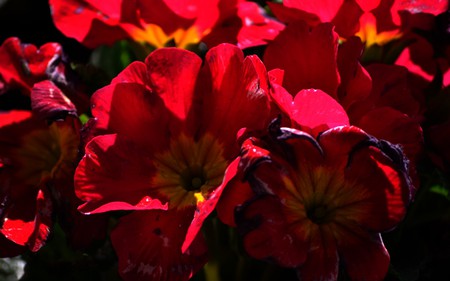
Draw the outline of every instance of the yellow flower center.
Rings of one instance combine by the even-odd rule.
[[[224,173],[228,163],[224,158],[222,145],[214,138],[210,135],[204,135],[198,141],[184,135],[180,135],[179,137],[171,141],[169,149],[164,152],[155,155],[154,164],[156,168],[156,173],[152,180],[152,185],[158,192],[169,200],[169,208],[181,208],[194,205],[205,200],[214,189],[222,183]]]
[[[143,43],[148,43],[156,48],[160,48],[168,46],[171,41],[176,47],[185,49],[191,44],[196,44],[200,42],[200,40],[210,32],[210,30],[202,31],[204,32],[199,31],[196,26],[192,26],[187,29],[178,29],[170,34],[166,34],[160,26],[154,24],[150,24],[142,23],[145,28],[138,28],[134,26],[126,26],[125,28],[130,35],[135,41]]]

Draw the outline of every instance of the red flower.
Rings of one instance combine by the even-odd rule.
[[[86,154],[78,166],[75,177],[77,195],[85,202],[80,208],[81,212],[92,213],[116,210],[136,210],[132,214],[122,217],[112,235],[112,241],[118,255],[121,276],[127,280],[155,279],[184,280],[192,276],[206,261],[206,249],[199,231],[205,218],[213,211],[226,184],[236,173],[239,148],[235,141],[237,131],[244,127],[253,130],[263,130],[269,117],[268,86],[264,67],[257,57],[252,56],[244,59],[243,54],[237,47],[224,44],[210,50],[207,54],[203,67],[201,59],[191,52],[172,48],[159,49],[148,56],[145,62],[134,62],[115,78],[110,85],[96,92],[92,98],[92,112],[95,117],[93,131],[96,136],[86,145]]]
[[[359,127],[378,138],[383,138],[393,143],[400,144],[404,147],[405,153],[415,167],[416,161],[421,152],[423,143],[421,124],[423,111],[415,97],[408,72],[405,68],[380,64],[368,66],[366,70],[359,62],[359,58],[362,52],[363,45],[357,37],[351,37],[342,45],[338,47],[338,36],[331,24],[321,24],[311,29],[302,21],[289,24],[268,46],[264,55],[264,61],[268,69],[275,68],[285,69],[282,84],[296,99],[297,92],[311,88],[322,90],[339,102],[347,113],[351,124]],[[413,167],[410,172],[416,173]]]
[[[79,139],[73,122],[77,122],[68,117],[66,121],[58,121],[48,126],[46,121],[36,118],[30,111],[10,111],[1,114],[0,135],[0,158],[3,165],[0,171],[0,199],[2,203],[0,210],[1,225],[0,230],[1,235],[10,241],[5,242],[27,247],[33,251],[37,251],[44,245],[53,222],[53,212],[58,207],[53,203],[52,193],[63,193],[70,184],[77,157]],[[1,250],[0,255],[5,256],[15,255],[19,253]]]
[[[171,0],[145,1],[127,1],[119,0],[104,2],[89,0],[71,0],[67,1],[51,0],[50,4],[53,12],[53,18],[56,26],[65,34],[92,48],[104,44],[111,44],[120,39],[130,38],[136,41],[150,44],[157,48],[165,47],[172,39],[177,47],[186,48],[190,44],[195,44],[203,41],[211,47],[223,42],[236,43],[242,48],[265,44],[266,40],[270,40],[282,29],[283,25],[264,16],[257,4],[242,0],[224,1],[219,0],[209,1],[194,0],[182,2]]]
[[[19,88],[24,94],[29,95],[34,83],[51,78],[58,79],[64,79],[64,65],[61,63],[62,49],[60,45],[56,43],[47,43],[39,48],[31,44],[22,44],[18,38],[12,37],[4,41],[0,48],[0,78],[0,95],[10,89]]]
[[[383,280],[389,266],[389,255],[383,244],[380,233],[392,229],[403,219],[410,199],[411,186],[407,171],[407,163],[399,148],[387,142],[375,139],[356,127],[338,127],[325,131],[316,140],[306,133],[293,129],[272,126],[269,136],[262,139],[250,138],[243,143],[242,168],[257,196],[236,210],[236,221],[240,232],[244,235],[243,242],[246,250],[252,257],[274,261],[281,266],[292,267],[296,269],[301,280],[337,280],[339,264],[343,265],[352,280]]]

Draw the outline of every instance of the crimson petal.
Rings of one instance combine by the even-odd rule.
[[[115,135],[106,135],[96,137],[89,142],[86,147],[86,153],[84,157],[80,162],[75,173],[75,188],[77,196],[82,200],[86,202],[78,208],[85,213],[93,213],[104,212],[113,210],[156,209],[167,209],[169,205],[163,203],[158,199],[154,198],[151,190],[152,166],[148,156],[141,150],[139,146],[126,138]]]
[[[33,112],[38,116],[46,120],[55,120],[62,119],[68,115],[77,115],[75,106],[54,83],[48,80],[47,80],[34,84],[34,85],[31,91],[31,104]]]
[[[119,259],[119,272],[124,280],[187,280],[203,267],[207,259],[206,252],[207,250],[201,235],[197,235],[187,250],[183,254],[181,251],[181,245],[184,239],[184,234],[189,224],[194,210],[185,210],[181,211],[170,210],[168,211],[137,211],[121,218],[116,228],[112,231],[111,236],[112,242]]]

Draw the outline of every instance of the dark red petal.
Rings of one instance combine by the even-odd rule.
[[[277,19],[285,23],[288,23],[297,21],[302,20],[306,22],[311,26],[317,26],[321,21],[317,15],[293,8],[285,6],[282,4],[271,2],[267,2],[271,12],[274,14]]]
[[[331,24],[320,24],[311,30],[305,23],[300,21],[289,24],[268,46],[264,55],[264,63],[268,69],[280,68],[285,70],[283,85],[291,94],[296,93],[301,90],[311,88],[320,89],[333,97],[337,96],[337,88],[340,80],[336,62],[338,42],[338,36]]]
[[[150,92],[144,85],[133,83],[119,83],[104,87],[96,92],[91,99],[92,103],[92,112],[96,120],[95,125],[91,130],[98,131],[98,133],[117,133],[121,135],[129,137],[138,143],[145,144],[152,143],[154,147],[161,149],[168,146],[168,135],[171,129],[173,134],[178,133],[177,129],[173,129],[170,125],[179,125],[176,119],[168,111],[164,104],[164,101],[155,93]],[[154,134],[155,131],[161,132],[158,134]]]
[[[170,0],[163,0],[149,1],[137,0],[139,12],[139,15],[144,22],[156,24],[161,27],[166,34],[170,34],[181,28],[183,29],[187,29],[193,25],[195,18],[199,16],[208,17],[216,17],[215,12],[209,11],[203,14],[199,14],[195,13],[199,10],[199,4],[192,1],[183,4],[178,1]],[[206,4],[202,6],[211,6]],[[213,3],[214,1],[208,1]]]
[[[351,280],[367,280],[382,281],[387,273],[390,261],[389,254],[383,244],[380,234],[376,234],[367,232],[357,226],[352,226],[350,227],[337,227],[333,229],[337,242],[338,251],[342,262]]]
[[[423,138],[422,129],[420,125],[417,121],[394,109],[387,107],[380,107],[370,111],[361,118],[358,123],[358,126],[363,129],[368,133],[380,139],[385,139],[392,143],[401,145],[405,154],[411,162],[412,166],[414,166],[423,149]]]
[[[163,100],[166,107],[177,117],[182,120],[185,120],[191,108],[194,101],[194,91],[197,80],[197,76],[202,63],[201,59],[194,53],[184,50],[173,48],[167,48],[163,49],[159,49],[153,52],[146,58],[145,62],[148,68],[148,72],[150,76],[150,85],[155,94],[158,94]]]
[[[78,197],[86,202],[78,208],[85,213],[95,213],[115,210],[168,209],[167,203],[163,204],[155,195],[152,191],[151,180],[154,172],[154,168],[151,162],[151,158],[135,143],[125,138],[114,135],[97,136],[86,145],[86,154],[80,162],[75,173],[75,190]]]
[[[197,235],[187,250],[183,254],[181,251],[181,245],[184,239],[186,230],[189,225],[193,210],[186,209],[185,211],[160,211],[156,210],[150,211],[137,211],[121,218],[117,226],[111,233],[111,239],[115,250],[119,259],[119,273],[124,280],[187,280],[203,267],[207,260],[206,254],[207,250],[202,235]]]
[[[296,267],[302,264],[306,260],[308,253],[308,241],[299,239],[289,226],[285,219],[279,199],[273,196],[267,195],[253,201],[249,204],[243,206],[236,211],[236,222],[239,230],[244,236],[243,240],[244,246],[248,254],[254,258],[271,260],[282,266],[289,267]]]
[[[316,15],[320,18],[321,22],[331,22],[337,13],[339,9],[344,2],[344,0],[339,0],[335,1],[331,0],[307,1],[286,0],[282,3],[287,7],[294,8]]]
[[[34,85],[31,91],[31,104],[33,112],[38,116],[43,119],[48,120],[55,120],[63,118],[67,115],[72,115],[76,116],[77,112],[75,106],[54,83],[49,80],[45,80],[35,84]]]
[[[234,179],[237,173],[237,169],[239,164],[240,158],[236,158],[234,161],[229,164],[225,172],[222,183],[209,194],[207,198],[203,201],[196,202],[197,204],[192,221],[187,230],[186,238],[182,246],[182,252],[184,253],[190,246],[199,234],[199,232],[203,224],[204,220],[208,217],[210,213],[214,211],[217,204],[221,196],[224,189],[232,179]]]
[[[268,90],[266,86],[268,85],[268,80],[263,64],[257,57],[253,56],[245,58],[241,50],[235,46],[228,44],[222,44],[210,50],[207,54],[205,60],[205,64],[204,81],[201,86],[203,102],[201,120],[205,126],[206,132],[210,132],[224,143],[227,149],[231,147],[236,151],[238,147],[234,146],[236,134],[238,130],[244,127],[255,130],[260,129],[264,129],[267,125],[269,112]]]
[[[351,37],[339,47],[337,62],[341,79],[341,82],[338,89],[338,100],[343,107],[347,109],[354,103],[358,101],[363,100],[370,95],[372,88],[372,80],[367,71],[363,68],[359,62],[363,49],[363,45],[361,41],[358,37]]]
[[[345,175],[346,181],[355,184],[355,188],[367,196],[366,198],[359,198],[357,204],[362,204],[361,207],[372,209],[370,211],[359,214],[353,213],[358,216],[358,223],[376,232],[381,232],[390,230],[398,224],[404,217],[406,213],[406,207],[410,204],[411,189],[412,187],[408,176],[397,163],[387,157],[385,153],[377,148],[372,147],[364,149],[363,148],[353,153],[349,166],[345,171]],[[355,190],[354,195],[360,194]],[[350,213],[348,217],[353,217]],[[357,199],[356,195],[353,199]]]
[[[220,220],[227,225],[235,227],[236,226],[235,222],[234,213],[236,207],[240,206],[254,196],[254,193],[251,188],[248,182],[243,182],[238,178],[231,180],[225,189],[216,207],[217,214]]]
[[[336,245],[336,241],[331,230],[326,225],[322,227],[318,225],[312,224],[308,237],[309,237],[309,247],[307,259],[305,263],[299,267],[297,272],[300,279],[304,281],[329,280],[337,280],[339,265],[339,258]]]
[[[343,127],[338,127],[328,130],[319,136],[318,140],[326,156],[326,161],[331,166],[343,168],[347,165],[349,155],[354,148],[363,141],[367,141],[370,137],[364,131],[359,128],[351,126],[341,126]]]
[[[412,117],[418,116],[420,113],[421,107],[420,103],[416,100],[412,94],[411,81],[410,81],[407,69],[403,67],[394,65],[378,64],[373,64],[367,67],[367,70],[372,78],[373,82],[373,86],[371,95],[374,101],[377,106],[389,106],[402,112]]]
[[[344,1],[332,21],[335,26],[335,30],[339,35],[341,37],[347,38],[353,36],[359,29],[359,20],[363,12],[358,4],[354,1]]]

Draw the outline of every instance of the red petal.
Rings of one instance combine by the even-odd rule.
[[[61,46],[56,43],[49,43],[45,44],[38,50],[35,45],[21,43],[20,39],[13,37],[9,37],[0,47],[0,60],[2,63],[0,66],[0,82],[6,84],[0,87],[0,93],[6,91],[8,87],[12,88],[19,87],[25,94],[29,95],[30,90],[34,83],[48,78],[51,73],[47,73],[51,63],[61,56],[62,50]]]
[[[348,116],[342,106],[327,94],[320,90],[310,89],[308,90],[303,90],[295,95],[291,118],[298,124],[309,128],[313,130],[313,135],[316,135],[321,132],[333,127],[345,125],[349,125]]]
[[[346,228],[342,227],[334,227],[333,231],[337,241],[338,251],[347,272],[351,280],[384,280],[384,278],[387,273],[390,261],[389,254],[384,246],[380,235],[370,233],[361,229],[358,226]]]
[[[374,9],[378,6],[381,1],[382,0],[356,0],[356,2],[361,8],[364,12],[368,12]]]
[[[220,220],[227,225],[235,227],[236,226],[235,221],[234,214],[236,207],[240,206],[255,195],[251,188],[248,182],[243,182],[237,177],[229,182],[222,195],[216,207],[217,214]]]
[[[31,105],[33,110],[37,115],[43,119],[50,120],[55,120],[63,118],[67,115],[72,115],[76,116],[76,107],[64,94],[54,83],[49,80],[45,80],[34,85],[31,91]]]
[[[307,22],[310,26],[314,26],[318,25],[321,21],[317,15],[293,8],[288,7],[278,3],[271,2],[267,2],[271,12],[274,14],[277,19],[285,23],[289,23],[301,20]]]
[[[395,144],[401,144],[403,151],[414,166],[423,149],[423,140],[422,129],[420,125],[417,121],[398,111],[388,107],[381,107],[373,110],[364,115],[358,122],[358,126],[365,130],[368,133],[380,139],[384,139]]]
[[[343,196],[339,198],[348,204],[341,203],[346,207],[341,209],[340,214],[375,232],[380,232],[387,231],[393,228],[403,219],[406,212],[406,208],[410,202],[410,183],[405,171],[402,171],[397,163],[390,159],[381,151],[377,148],[372,147],[368,148],[362,148],[354,152],[345,171],[345,178],[348,183],[353,183],[351,186],[352,192],[348,191],[346,198]]]
[[[163,204],[152,192],[151,179],[153,175],[154,168],[148,155],[136,144],[131,141],[115,135],[104,135],[95,138],[86,145],[86,154],[79,164],[75,173],[75,185],[77,197],[86,202],[78,208],[79,210],[86,213],[95,213],[116,210],[153,209],[168,209],[167,203]]]
[[[236,135],[239,129],[246,127],[254,130],[263,129],[267,126],[269,117],[268,84],[267,75],[263,64],[257,57],[253,56],[245,58],[241,50],[235,46],[227,44],[223,44],[211,49],[207,54],[205,60],[205,76],[201,86],[203,102],[201,120],[205,126],[205,131],[211,133],[218,138],[226,145],[225,149],[234,149],[229,153],[237,153],[237,146],[234,147]]]
[[[0,117],[1,115],[0,122],[0,128],[3,127],[17,123],[21,122],[31,117],[32,114],[31,111],[19,110],[11,110],[13,111],[4,112],[0,112]]]
[[[358,4],[354,1],[344,1],[338,11],[336,15],[331,22],[335,25],[335,31],[342,37],[347,38],[352,36],[359,31],[359,20],[363,12]]]
[[[166,48],[154,51],[147,57],[145,62],[148,68],[148,72],[150,76],[150,83],[152,90],[160,96],[164,101],[165,106],[176,116],[182,120],[186,119],[188,114],[191,109],[194,98],[194,91],[197,80],[197,76],[202,62],[200,58],[195,54],[191,52],[174,48]]]
[[[365,69],[363,68],[359,62],[363,49],[363,45],[361,41],[358,37],[351,37],[344,43],[339,48],[337,60],[341,82],[338,91],[338,100],[343,107],[347,109],[355,102],[365,99],[370,95],[372,87],[372,79]]]
[[[237,37],[237,44],[241,49],[267,44],[267,42],[275,38],[284,27],[284,25],[276,21],[269,18],[263,14],[263,10],[256,3],[241,1],[238,5],[238,15],[241,19],[243,25],[240,30]]]
[[[217,0],[202,4],[198,1],[184,1],[185,3],[179,2],[181,1],[168,0],[146,1],[138,0],[138,8],[140,13],[140,17],[147,23],[152,23],[161,27],[166,34],[170,34],[181,28],[185,30],[194,25],[195,20],[199,21],[199,17],[211,19],[214,21],[218,18],[218,12],[210,8],[212,8]],[[206,7],[210,9],[203,11]],[[207,26],[212,27],[213,23]],[[200,30],[204,32],[204,27]]]
[[[323,227],[318,225],[312,224],[308,237],[309,237],[309,248],[306,262],[298,268],[298,275],[300,279],[305,281],[328,280],[337,280],[339,265],[339,258],[336,245],[336,241],[333,236],[332,231],[325,226]]]
[[[199,234],[198,234],[202,226],[204,221],[215,208],[221,196],[224,189],[228,184],[230,180],[234,179],[237,173],[237,170],[239,163],[240,158],[236,158],[234,161],[229,164],[225,172],[223,180],[220,186],[214,189],[214,191],[203,201],[198,203],[191,223],[188,228],[185,240],[182,246],[182,252],[184,253],[190,246]]]
[[[248,254],[257,259],[268,259],[273,260],[282,266],[289,267],[296,267],[302,264],[308,256],[308,245],[307,240],[299,239],[287,222],[282,210],[282,206],[277,198],[272,196],[264,196],[237,210],[236,219],[239,231],[244,234],[243,243]]]
[[[8,212],[3,216],[5,216],[2,227],[0,231],[5,237],[19,245],[27,245],[32,252],[38,251],[45,243],[49,234],[52,223],[52,205],[51,198],[44,196],[44,191],[39,190],[35,199],[36,200],[33,205],[35,205],[35,214],[33,220],[29,221],[19,215],[18,212],[22,212],[20,204],[16,204],[13,208],[12,213]],[[19,218],[15,218],[18,214]]]
[[[111,84],[128,83],[136,83],[142,85],[150,86],[150,83],[149,76],[146,64],[140,61],[134,61],[129,65],[114,78],[112,79]]]
[[[119,260],[119,272],[121,276],[125,280],[187,280],[203,267],[207,260],[206,253],[207,249],[202,236],[198,235],[189,248],[183,254],[181,251],[181,245],[184,239],[184,234],[190,222],[193,210],[177,211],[155,211],[137,211],[121,218],[117,226],[111,233],[111,239]]]
[[[122,1],[118,0],[108,2],[108,4],[93,0],[89,1],[70,0],[66,1],[58,0],[50,0],[49,3],[52,10],[52,14],[53,20],[57,28],[64,34],[69,37],[73,38],[91,48],[104,44],[111,44],[116,41],[126,38],[127,34],[122,30],[119,23],[120,9]]]
[[[337,89],[340,80],[336,62],[338,42],[338,35],[334,32],[332,24],[321,24],[311,30],[304,22],[295,22],[290,24],[277,36],[275,40],[268,45],[264,55],[264,63],[268,69],[280,68],[285,70],[283,85],[291,94],[296,93],[301,90],[311,88],[320,89],[335,98]]]
[[[295,8],[318,16],[322,22],[331,22],[337,13],[339,9],[344,2],[344,0],[336,0],[338,1],[330,0],[306,1],[286,0],[282,3],[286,6],[291,8]]]
[[[420,115],[421,104],[413,97],[412,93],[411,82],[408,75],[408,70],[403,67],[393,65],[377,64],[373,64],[367,67],[367,70],[371,76],[373,81],[373,87],[371,95],[377,106],[389,106],[412,117]]]
[[[359,128],[351,126],[344,126],[342,127],[338,127],[328,130],[319,136],[319,143],[320,143],[328,162],[333,164],[340,163],[339,165],[343,167],[347,164],[348,157],[352,150],[359,144],[365,141],[369,140],[370,137],[364,131]]]
[[[91,130],[98,131],[97,134],[102,133],[117,133],[132,139],[137,143],[146,144],[151,143],[156,147],[163,148],[168,145],[167,132],[172,129],[173,133],[178,132],[178,128],[173,129],[169,125],[176,124],[179,126],[176,119],[168,112],[163,100],[155,93],[149,91],[145,85],[134,83],[120,83],[109,85],[97,91],[92,98],[92,113],[96,119],[95,125]],[[128,74],[120,75],[118,79],[133,79],[131,78],[123,78],[132,73],[141,71],[143,70],[140,64],[132,64],[124,71]],[[162,132],[154,135],[154,131]],[[135,80],[141,80],[137,76]],[[132,70],[136,68],[140,68],[137,70]]]

